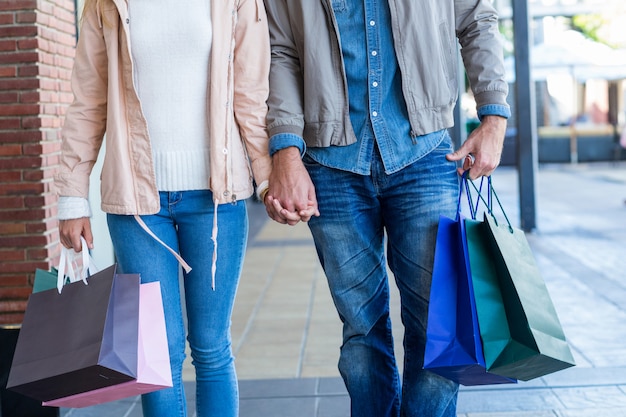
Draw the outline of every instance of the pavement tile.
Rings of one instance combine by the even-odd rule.
[[[239,385],[240,389],[240,399],[246,399],[271,398],[280,398],[294,396],[301,397],[312,396],[316,394],[319,382],[317,378],[287,378],[279,380],[267,379],[251,380],[241,381]]]
[[[556,388],[552,390],[553,392],[564,405],[560,408],[571,409],[582,409],[595,408],[599,410],[607,408],[622,408],[626,409],[626,394],[617,386],[603,386],[597,387],[581,386],[583,387],[561,388]]]
[[[316,416],[317,412],[318,400],[314,397],[287,397],[278,399],[240,399],[240,417],[259,417],[263,416],[280,417],[293,417]]]
[[[472,391],[474,392],[460,391],[457,407],[458,412],[467,414],[476,413],[482,413],[498,411],[540,411],[558,409],[564,407],[558,397],[549,389],[535,388],[537,389],[513,390],[487,390],[482,392]]]
[[[350,402],[349,398],[346,393],[346,396],[334,397],[324,397],[320,398],[318,407],[318,411],[315,417],[350,417]]]

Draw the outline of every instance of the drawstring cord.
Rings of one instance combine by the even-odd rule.
[[[135,219],[139,224],[149,235],[166,248],[169,252],[173,254],[180,264],[184,269],[186,273],[189,273],[192,269],[178,253],[171,248],[155,235],[148,227],[144,222],[139,215],[134,215]]]

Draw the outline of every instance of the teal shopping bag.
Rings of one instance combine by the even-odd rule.
[[[471,271],[480,331],[487,370],[492,373],[525,381],[576,365],[544,280],[541,275],[523,230],[512,227],[502,209],[506,221],[498,222],[491,207],[491,195],[495,196],[497,202],[502,208],[490,182],[488,187],[489,199],[488,209],[482,221],[466,219],[466,232]]]
[[[35,293],[55,288],[57,287],[58,270],[55,268],[51,268],[51,270],[49,271],[41,269],[36,269],[36,271],[33,286],[33,293]]]

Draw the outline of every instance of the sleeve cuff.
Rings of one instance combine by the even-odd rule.
[[[58,220],[67,220],[87,217],[91,218],[92,214],[88,200],[81,197],[76,197],[60,196],[58,203]]]
[[[269,187],[269,182],[270,181],[266,180],[257,185],[256,190],[256,196],[260,202],[264,202],[264,198],[268,191]]]
[[[281,133],[271,137],[269,143],[269,152],[270,156],[283,149],[294,146],[298,148],[301,156],[303,156],[306,150],[306,146],[304,140],[300,137],[294,134],[288,133]]]
[[[487,105],[480,107],[477,111],[478,119],[482,120],[483,116],[492,115],[500,116],[507,119],[511,117],[511,112],[509,107],[504,105],[496,104]]]

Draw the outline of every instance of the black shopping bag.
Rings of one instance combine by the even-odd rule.
[[[64,286],[61,293],[56,289],[34,293],[30,296],[19,335],[7,386],[11,390],[41,401],[47,401],[134,380],[137,370],[137,360],[140,275],[117,275],[115,265],[91,276],[87,285],[79,281]]]
[[[10,390],[6,390],[6,385],[12,360],[21,325],[0,325],[0,417],[59,417],[59,408],[43,406],[41,402]]]
[[[539,271],[524,232],[511,226],[502,209],[506,222],[498,222],[491,209],[484,216],[484,221],[466,220],[467,240],[481,336],[487,367],[490,372],[525,381],[576,365],[545,283]],[[499,203],[490,183],[489,191]]]

